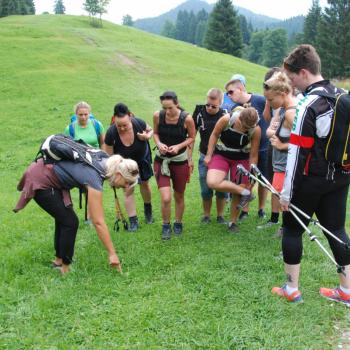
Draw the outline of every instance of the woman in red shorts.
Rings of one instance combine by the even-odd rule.
[[[187,153],[187,147],[191,145],[194,140],[195,134],[195,127],[192,117],[179,106],[178,99],[176,93],[172,91],[166,91],[160,97],[160,101],[162,105],[162,110],[155,112],[153,117],[154,125],[154,140],[157,146],[157,150],[154,165],[154,171],[157,183],[161,196],[161,203],[163,223],[162,230],[162,239],[167,240],[171,238],[172,229],[170,224],[171,212],[171,188],[170,179],[172,182],[174,191],[175,207],[175,221],[173,226],[173,230],[176,235],[181,235],[183,230],[182,219],[184,211],[184,194],[186,186],[190,173],[190,165],[193,169],[193,164],[192,159],[189,159]]]
[[[231,115],[227,114],[220,118],[215,127],[209,140],[208,149],[204,162],[208,165],[207,182],[208,186],[213,189],[224,192],[229,192],[233,194],[231,206],[231,216],[229,226],[230,232],[238,232],[238,227],[236,223],[239,211],[250,202],[254,198],[250,190],[249,182],[247,177],[242,177],[242,184],[236,185],[236,178],[237,166],[240,164],[249,170],[251,164],[257,164],[261,130],[257,124],[259,120],[258,114],[255,108],[251,107],[248,108],[238,107],[233,110]],[[225,178],[230,171],[230,181]]]

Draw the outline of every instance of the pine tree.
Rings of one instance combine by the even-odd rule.
[[[190,16],[187,10],[180,10],[177,15],[176,24],[176,39],[179,40],[184,41],[188,41],[189,33]]]
[[[319,0],[313,0],[311,8],[309,10],[304,22],[304,26],[303,30],[304,34],[304,43],[310,44],[314,46],[316,45],[317,30],[319,19],[320,21],[321,15],[321,8],[319,4]]]
[[[250,41],[250,44],[248,48],[247,59],[252,62],[260,64],[262,64],[263,58],[263,48],[264,38],[266,31],[258,31],[252,33]]]
[[[316,46],[320,55],[322,63],[322,73],[327,78],[335,78],[350,77],[350,0],[328,0],[328,7],[326,7],[324,13],[319,21],[317,35]]]
[[[134,24],[134,22],[131,15],[127,14],[128,15],[123,16],[122,21],[122,25],[127,26],[128,26],[132,27]]]
[[[64,0],[56,0],[55,2],[54,9],[54,13],[57,14],[65,14],[65,7],[63,1]]]
[[[241,58],[242,42],[242,34],[240,28],[239,18],[236,11],[232,5],[231,0],[218,0],[214,7],[214,8],[209,17],[208,26],[205,38],[205,46],[210,50],[218,51],[236,56]]]
[[[3,17],[11,15],[28,15],[35,14],[35,9],[33,0],[0,0],[0,17]]]
[[[279,66],[283,63],[283,58],[286,56],[288,47],[287,43],[288,41],[287,32],[283,29],[276,29],[272,30],[268,30],[265,36],[264,36],[262,52],[262,63],[268,67]]]
[[[249,45],[250,40],[251,32],[248,26],[248,23],[245,16],[244,15],[240,15],[239,17],[240,21],[240,27],[242,34],[242,38],[243,42],[245,45]]]
[[[161,35],[166,37],[175,39],[176,35],[176,28],[173,22],[168,20],[167,19],[163,26],[161,33]]]
[[[189,15],[189,22],[188,29],[187,40],[186,41],[193,44],[195,43],[195,39],[197,23],[197,18],[192,10]]]

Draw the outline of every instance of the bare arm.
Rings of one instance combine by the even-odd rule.
[[[270,122],[270,124],[266,131],[266,134],[269,139],[273,136],[278,128],[280,119],[280,109],[274,111],[273,116]]]
[[[110,146],[104,143],[103,145],[103,149],[107,154],[111,156],[112,154],[113,156],[113,146]]]
[[[88,193],[88,203],[90,210],[91,215],[91,219],[94,225],[97,232],[99,238],[105,247],[107,251],[109,258],[109,262],[112,267],[116,267],[121,273],[121,265],[118,257],[114,248],[113,243],[110,236],[108,228],[105,222],[104,215],[102,199],[102,192],[99,191],[89,186],[87,187]]]
[[[104,142],[105,138],[105,134],[103,132],[101,135],[100,133],[99,140],[99,144],[101,149],[103,149]]]
[[[147,124],[146,123],[146,128],[142,133],[138,132],[137,135],[138,139],[142,141],[146,141],[151,139],[153,135],[153,129]]]
[[[259,147],[260,143],[261,135],[261,128],[258,126],[256,126],[254,132],[252,136],[251,143],[250,157],[249,158],[250,164],[257,164],[258,162]]]
[[[159,124],[159,111],[156,111],[153,116],[153,138],[156,145],[159,150],[160,153],[163,154],[167,153],[168,149],[168,146],[160,142],[159,135],[159,130],[158,132]]]

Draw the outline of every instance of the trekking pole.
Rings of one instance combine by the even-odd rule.
[[[305,218],[309,220],[314,225],[319,227],[322,231],[335,240],[339,243],[343,245],[345,249],[350,249],[350,244],[343,241],[340,238],[336,236],[326,228],[320,224],[319,220],[314,219],[309,215],[294,205],[294,204],[290,203],[290,208],[297,212]],[[252,168],[256,173],[258,177],[260,177],[265,183],[268,187],[265,188],[267,188],[275,195],[279,198],[280,198],[280,194],[272,185],[262,174],[260,170],[258,169],[256,165],[253,165]]]
[[[342,273],[345,277],[344,266],[339,265],[325,248],[317,238],[312,232],[297,215],[291,207],[289,210],[292,215],[308,234],[310,238],[311,241],[315,241],[323,252],[325,253],[336,266],[337,270],[337,273]],[[280,193],[270,184],[267,179],[265,180],[269,183],[268,184],[265,183],[260,179],[247,170],[241,165],[236,166],[244,175],[253,177],[259,183],[264,187],[269,189],[272,193],[277,195],[280,199]],[[259,172],[259,169],[254,169]],[[344,245],[345,243],[340,240]],[[335,237],[338,239],[338,237],[334,236]]]
[[[121,221],[125,230],[128,230],[128,224],[122,212],[120,205],[119,199],[117,195],[115,187],[113,187],[114,194],[115,200],[116,218],[114,226],[114,230],[117,232],[120,230],[119,223]]]

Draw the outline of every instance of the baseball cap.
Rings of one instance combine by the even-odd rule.
[[[227,86],[236,81],[237,81],[241,82],[245,87],[246,85],[246,79],[243,75],[239,74],[234,74],[231,78],[225,85],[225,88],[226,90]]]

